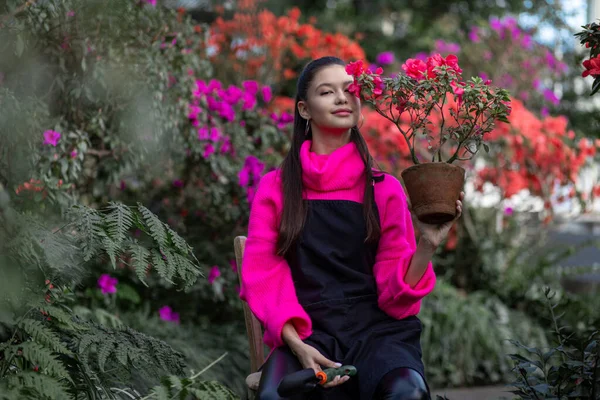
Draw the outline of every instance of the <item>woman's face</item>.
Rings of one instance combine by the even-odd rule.
[[[334,131],[345,132],[349,129],[357,125],[361,113],[359,99],[348,91],[348,87],[353,81],[353,77],[346,72],[344,66],[338,65],[332,65],[323,68],[317,72],[308,89],[306,101],[299,101],[298,108],[302,117],[310,120],[312,127],[324,131]]]

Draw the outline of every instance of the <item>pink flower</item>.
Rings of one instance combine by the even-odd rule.
[[[348,74],[357,77],[359,76],[366,71],[365,70],[364,64],[362,60],[357,60],[359,61],[348,63],[345,68],[345,69]]]
[[[97,283],[99,288],[101,289],[102,294],[116,293],[116,286],[118,283],[118,279],[110,276],[111,275],[106,274],[102,274],[98,279]]]
[[[402,66],[402,68],[408,76],[418,80],[426,79],[425,78],[424,74],[427,70],[427,64],[421,60],[413,59],[408,59]]]
[[[60,140],[61,136],[62,135],[58,132],[53,130],[48,130],[43,133],[44,139],[44,144],[52,145],[52,146],[56,147],[59,140]]]
[[[209,137],[209,129],[205,126],[204,126],[198,129],[198,139],[201,140],[207,140]]]
[[[247,81],[243,81],[242,86],[245,91],[253,96],[254,96],[258,93],[259,86],[258,82],[251,80]]]
[[[73,158],[77,157],[78,153],[76,150],[72,150],[70,154],[71,158]]]
[[[235,259],[231,259],[233,260],[230,260],[230,264],[231,268],[234,273],[237,273],[238,269],[237,267],[237,263]]]
[[[462,100],[462,96],[464,93],[464,87],[457,83],[453,81],[450,84],[451,88],[452,87],[454,94],[458,97],[459,101],[459,105]]]
[[[272,91],[270,87],[268,86],[263,86],[261,90],[262,92],[262,96],[265,103],[269,103],[271,101],[272,97]]]
[[[512,207],[506,207],[504,210],[504,215],[509,216],[511,216],[512,215],[514,211]]]
[[[207,279],[209,283],[211,283],[212,284],[221,274],[219,269],[218,266],[213,266],[210,271]]]
[[[257,158],[251,155],[245,159],[243,168],[240,171],[238,176],[240,186],[244,187],[248,187],[251,182],[256,183],[259,179],[264,168],[264,164]]]
[[[211,143],[207,143],[204,151],[203,156],[205,159],[209,158],[215,151],[214,147]]]
[[[360,97],[361,90],[361,86],[356,82],[352,82],[348,87],[348,91],[352,94],[357,97]]]
[[[155,7],[156,5],[156,0],[145,0],[146,3],[151,5]]]
[[[388,65],[393,64],[395,59],[394,56],[393,52],[389,51],[384,52],[380,53],[376,56],[376,63],[379,65]]]
[[[163,306],[158,310],[159,316],[162,320],[175,323],[178,324],[180,323],[180,318],[179,313],[173,311],[170,306]]]
[[[481,39],[480,40],[479,33],[479,28],[476,26],[472,26],[469,32],[468,37],[471,42],[475,43],[479,43]]]
[[[246,111],[254,108],[256,104],[256,99],[255,94],[249,93],[251,92],[246,92],[243,96],[242,98],[243,102],[242,106],[242,110]]]
[[[221,136],[221,134],[220,130],[216,127],[211,127],[210,130],[210,140],[214,142],[218,141]]]
[[[282,129],[284,128],[292,122],[293,122],[294,116],[286,112],[284,112],[279,116],[275,113],[271,113],[270,118],[275,122],[278,129]]]
[[[437,67],[445,65],[459,74],[462,73],[462,69],[458,66],[458,58],[455,54],[450,54],[444,59],[440,54],[436,54],[427,59],[428,74],[431,79],[433,69]]]
[[[69,10],[71,11],[68,11],[66,15],[67,17],[71,17],[75,16],[75,12],[73,10]]]

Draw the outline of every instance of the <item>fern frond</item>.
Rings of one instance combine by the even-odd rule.
[[[45,303],[40,303],[36,302],[31,304],[31,308],[37,308],[41,311],[46,313],[56,321],[60,322],[66,328],[73,331],[84,331],[90,329],[86,326],[75,322],[74,323],[73,316],[62,309],[44,302]]]
[[[119,252],[119,248],[118,246],[110,237],[106,236],[102,241],[102,246],[103,244],[104,249],[109,257],[113,269],[116,269],[116,261],[117,253]]]
[[[79,231],[84,260],[87,261],[91,260],[98,250],[97,243],[99,233],[103,233],[102,225],[103,219],[101,215],[97,210],[81,205],[76,205],[69,210],[68,215],[69,219],[73,220],[78,231]]]
[[[9,377],[8,380],[9,385],[14,388],[19,388],[21,393],[28,391],[34,391],[39,395],[35,397],[29,397],[32,399],[38,399],[42,398],[55,400],[70,400],[74,398],[69,394],[65,385],[55,378],[41,373],[31,372],[23,372]],[[23,399],[23,397],[19,397],[19,399]]]
[[[129,245],[129,250],[132,256],[132,262],[136,273],[141,282],[147,286],[145,282],[146,274],[150,257],[150,252],[144,247],[134,242]]]
[[[110,202],[107,208],[110,212],[105,219],[109,234],[115,243],[118,245],[124,240],[129,230],[133,224],[133,213],[130,208],[121,203]]]
[[[174,246],[176,248],[181,252],[186,255],[192,251],[192,249],[184,239],[179,236],[176,232],[169,227],[167,227],[167,229],[169,236],[170,240]]]
[[[196,281],[198,277],[203,276],[200,267],[191,262],[190,260],[183,256],[177,253],[172,253],[172,258],[173,262],[176,266],[178,274],[184,282],[186,288],[191,287]]]
[[[239,397],[235,395],[235,393],[220,383],[216,381],[204,381],[198,383],[192,392],[197,399],[208,400],[239,400]]]
[[[22,350],[22,354],[24,358],[34,364],[39,365],[42,371],[51,375],[71,381],[71,378],[68,372],[64,366],[50,350],[35,342],[28,342],[12,345],[19,348]]]
[[[150,234],[160,247],[164,247],[167,243],[167,233],[164,225],[162,221],[148,209],[138,202],[138,210],[142,215],[144,220],[150,231]]]
[[[172,279],[173,275],[172,273],[173,271],[168,268],[168,266],[159,250],[155,249],[152,249],[151,254],[152,264],[155,270],[158,272],[159,276],[171,283],[173,283]]]
[[[71,355],[71,353],[61,342],[58,336],[49,328],[43,325],[43,323],[39,321],[31,319],[25,319],[20,322],[18,326],[23,329],[26,333],[32,337],[35,342],[42,344],[56,353]]]
[[[104,339],[100,345],[98,351],[98,365],[101,371],[105,373],[105,365],[106,361],[111,353],[115,350],[116,342],[106,335],[102,338]]]

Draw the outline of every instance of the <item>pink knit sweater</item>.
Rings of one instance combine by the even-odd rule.
[[[276,244],[282,208],[282,194],[280,174],[278,170],[266,174],[261,180],[251,207],[247,239],[243,259],[241,298],[248,302],[250,308],[265,328],[264,341],[269,347],[274,348],[282,345],[282,329],[286,322],[291,321],[302,340],[312,334],[312,324],[310,318],[298,301],[289,266],[284,258],[276,255]],[[430,263],[421,279],[413,288],[405,282],[404,277],[416,248],[413,226],[404,191],[399,181],[391,175],[386,175],[383,181],[375,184],[375,198],[380,214],[382,233],[378,247],[373,272],[377,282],[379,307],[389,315],[398,319],[417,314],[420,309],[421,299],[434,289],[436,278]],[[365,183],[363,177],[364,165],[355,144],[351,142],[337,149],[329,155],[320,155],[311,151],[311,141],[306,140],[302,145],[300,155],[303,172],[304,199],[347,200],[362,203]]]

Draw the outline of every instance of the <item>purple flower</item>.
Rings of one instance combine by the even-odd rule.
[[[221,136],[221,134],[220,130],[216,127],[211,127],[210,130],[210,140],[214,142],[218,141]]]
[[[219,269],[218,266],[213,266],[210,271],[207,279],[210,284],[212,284],[221,274]]]
[[[261,90],[262,92],[262,96],[265,103],[269,103],[271,101],[272,97],[272,91],[270,87],[268,86],[263,86]]]
[[[393,52],[389,51],[384,52],[380,53],[376,56],[376,63],[379,65],[384,66],[389,65],[394,63],[395,59]]]
[[[559,98],[557,97],[552,89],[545,89],[543,92],[544,98],[548,101],[552,102],[554,105],[558,105],[560,102]]]
[[[205,126],[204,126],[198,129],[198,139],[201,140],[208,140],[209,138],[209,129]]]
[[[512,215],[514,211],[512,207],[508,207],[508,205],[504,210],[504,215],[509,216],[511,216]]]
[[[256,104],[256,99],[255,95],[250,92],[246,92],[243,96],[242,100],[243,98],[242,110],[246,111],[254,108]]]
[[[70,154],[71,158],[73,158],[77,157],[78,153],[76,150],[72,150]]]
[[[479,33],[480,29],[476,26],[472,26],[468,34],[468,37],[471,42],[475,43],[479,43],[481,39],[480,40]]]
[[[182,188],[184,185],[183,181],[179,179],[177,179],[172,182],[172,183],[174,187]]]
[[[97,283],[99,288],[101,289],[102,294],[116,293],[116,286],[118,283],[118,279],[110,276],[111,275],[106,274],[102,274],[98,279]]]
[[[231,105],[234,105],[238,103],[241,98],[242,98],[243,92],[239,87],[232,85],[230,85],[226,90],[222,90],[218,92],[218,93],[222,100],[226,102]]]
[[[52,145],[52,146],[56,147],[59,140],[60,140],[61,136],[62,135],[58,132],[53,130],[48,130],[43,133],[44,139],[44,144]]]
[[[490,20],[490,28],[495,31],[499,33],[503,29],[503,25],[501,21],[497,18],[496,17],[492,17]]]
[[[230,264],[231,268],[234,273],[237,273],[238,269],[237,267],[237,263],[235,259],[231,259],[233,260],[230,260]]]
[[[206,159],[210,157],[215,151],[214,147],[211,143],[207,143],[204,150],[203,157]]]
[[[481,79],[485,81],[489,79],[489,76],[484,72],[480,72],[479,75],[480,78],[481,76]]]
[[[532,85],[536,90],[539,90],[541,86],[541,82],[540,79],[537,78],[533,80]]]
[[[156,5],[156,0],[145,0],[146,3],[151,5],[155,7]]]
[[[546,106],[542,107],[541,112],[541,116],[545,118],[546,117],[549,115],[549,110]]]
[[[259,86],[258,82],[251,80],[247,81],[244,81],[242,84],[244,91],[253,96],[254,96],[258,93],[259,87]]]
[[[533,46],[533,42],[531,36],[527,34],[525,34],[521,39],[521,44],[523,48],[531,50]]]
[[[270,118],[275,122],[278,129],[282,129],[284,128],[292,122],[293,122],[294,116],[286,112],[284,112],[279,116],[275,113],[271,113]]]
[[[175,323],[178,324],[180,323],[180,318],[179,313],[173,311],[170,306],[163,306],[158,310],[159,316],[162,320]]]
[[[251,181],[254,182],[258,181],[264,168],[264,164],[259,159],[254,156],[250,155],[245,160],[243,168],[239,171],[239,182],[240,186],[244,187],[248,187]]]

